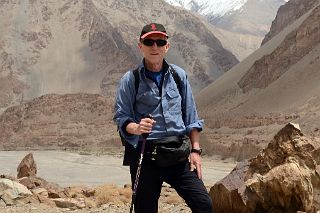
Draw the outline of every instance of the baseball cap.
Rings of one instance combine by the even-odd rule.
[[[151,23],[146,25],[145,25],[142,30],[140,36],[140,40],[143,39],[149,35],[154,34],[161,34],[167,37],[169,36],[167,35],[165,27],[161,24],[157,23]]]

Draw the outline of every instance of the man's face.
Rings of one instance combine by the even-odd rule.
[[[154,42],[152,46],[147,46],[147,45],[143,43],[143,40],[151,39],[152,40],[167,40],[166,36],[159,34],[151,34],[145,38],[140,42],[139,42],[138,46],[142,53],[146,61],[153,64],[160,63],[162,62],[170,46],[170,45],[167,41],[167,44],[163,46],[159,46]]]

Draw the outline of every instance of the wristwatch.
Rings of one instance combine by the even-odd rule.
[[[202,151],[202,149],[200,148],[192,148],[191,151],[191,153],[196,153],[200,155],[201,155]]]

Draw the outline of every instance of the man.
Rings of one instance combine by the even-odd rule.
[[[198,118],[194,100],[190,86],[185,71],[176,65],[169,65],[164,58],[170,47],[166,30],[163,25],[156,23],[152,23],[143,27],[138,45],[143,57],[142,63],[138,68],[139,87],[135,89],[136,81],[133,71],[129,71],[121,78],[118,88],[116,99],[114,120],[117,124],[121,135],[127,142],[126,149],[131,149],[131,151],[126,150],[126,154],[131,157],[125,156],[129,161],[132,184],[133,186],[135,180],[138,164],[138,155],[143,139],[141,134],[148,134],[146,145],[145,157],[143,159],[138,187],[134,206],[137,213],[154,213],[158,212],[158,202],[163,181],[169,183],[186,202],[194,213],[209,213],[213,212],[211,199],[202,181],[201,158],[201,152],[199,140],[199,133],[203,127],[203,121]],[[180,162],[169,166],[162,166],[158,165],[156,160],[159,153],[155,153],[155,148],[158,141],[171,137],[175,135],[178,141],[185,136],[188,136],[191,142],[191,154],[188,148],[188,156]],[[178,82],[174,77],[174,73],[178,75]],[[151,115],[151,118],[144,117],[144,115]]]

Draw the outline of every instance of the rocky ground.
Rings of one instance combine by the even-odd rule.
[[[61,192],[58,187],[54,189],[53,185],[45,185],[49,183],[41,183],[40,185],[46,188],[48,192],[44,196],[42,192],[38,194],[32,189],[29,190],[34,194],[30,197],[17,199],[12,200],[12,204],[5,206],[6,205],[4,201],[0,199],[0,212],[3,213],[61,213],[103,213],[101,212],[116,213],[129,212],[131,203],[131,188],[128,187],[104,186],[102,194],[100,188],[92,188],[92,194],[88,195],[88,197],[83,196],[79,191],[82,192],[89,188],[84,187],[78,188],[65,187]],[[191,211],[185,203],[172,188],[164,184],[159,202],[159,212],[167,213],[174,212],[190,213]],[[28,181],[18,180],[22,183],[26,184],[29,180],[33,180],[36,183],[40,183],[38,178],[37,180],[30,178]],[[4,187],[3,182],[0,181],[0,192]],[[2,191],[4,195],[7,190]],[[56,199],[52,197],[62,197]],[[27,189],[31,188],[29,184]],[[57,200],[62,201],[57,203]]]
[[[83,208],[79,208],[75,206],[67,208],[64,208],[53,206],[47,203],[46,204],[42,203],[19,203],[9,206],[1,206],[4,204],[0,202],[0,212],[3,213],[45,213],[43,212],[50,213],[100,213],[104,212],[113,213],[118,213],[129,212],[131,203],[131,199],[127,199],[124,203],[120,201],[119,202],[120,198],[113,198],[113,201],[102,205],[98,207],[93,207],[87,206]],[[164,186],[161,195],[159,202],[159,212],[166,213],[176,212],[189,213],[192,211],[189,208],[185,203],[177,194],[173,189],[168,186]]]
[[[0,212],[3,213],[45,213],[43,212],[50,213],[107,213],[105,212],[112,213],[118,213],[129,212],[130,208],[130,204],[123,205],[119,205],[111,203],[108,203],[98,208],[94,208],[88,209],[90,208],[80,209],[75,209],[52,207],[42,204],[22,204],[14,206],[6,207],[0,207]],[[192,211],[184,204],[175,205],[171,204],[164,203],[160,203],[159,208],[159,213],[170,213],[174,212],[189,213]]]
[[[129,212],[131,200],[131,186],[120,184],[124,181],[119,177],[119,182],[114,182],[114,184],[110,184],[91,186],[86,186],[85,181],[83,186],[71,186],[70,182],[66,181],[69,178],[79,181],[78,177],[87,178],[89,183],[95,183],[100,177],[95,175],[96,180],[84,173],[79,173],[80,170],[95,172],[91,167],[95,167],[97,171],[105,167],[105,170],[112,171],[112,175],[128,175],[128,171],[124,169],[118,170],[121,163],[119,157],[86,155],[80,155],[75,153],[35,151],[27,155],[27,151],[18,151],[14,152],[0,152],[0,161],[13,168],[17,166],[15,162],[19,162],[23,156],[25,156],[19,165],[17,170],[18,172],[17,176],[1,175],[0,182],[0,213],[23,213],[27,212],[38,213],[61,213],[72,212],[79,213],[86,212],[90,213],[107,212]],[[204,181],[207,186],[208,192],[212,184],[226,175],[234,166],[234,162],[225,162],[210,158],[204,157],[202,163],[205,174]],[[175,212],[189,213],[191,210],[172,188],[168,185],[164,183],[159,202],[159,211],[164,213]],[[19,183],[25,186],[33,194],[26,199],[22,197],[17,199],[9,199],[9,205],[5,206],[8,200],[2,195],[7,193],[5,187],[13,185],[5,183],[11,180],[14,184]],[[15,170],[8,171],[6,167],[1,166],[0,169],[4,173],[15,174]],[[61,174],[52,176],[47,172],[42,170],[50,170],[54,173],[59,170]],[[64,176],[64,170],[70,170],[74,176]],[[105,178],[110,180],[110,172],[102,171]],[[60,199],[62,203],[57,208],[56,198]],[[61,187],[55,183],[59,180],[62,185]],[[46,180],[39,177],[46,177]],[[89,168],[87,164],[92,165]],[[49,179],[54,182],[48,182]],[[22,193],[16,193],[20,196]],[[48,166],[49,161],[51,166]],[[107,164],[101,162],[108,162]],[[5,202],[1,199],[4,198]]]

